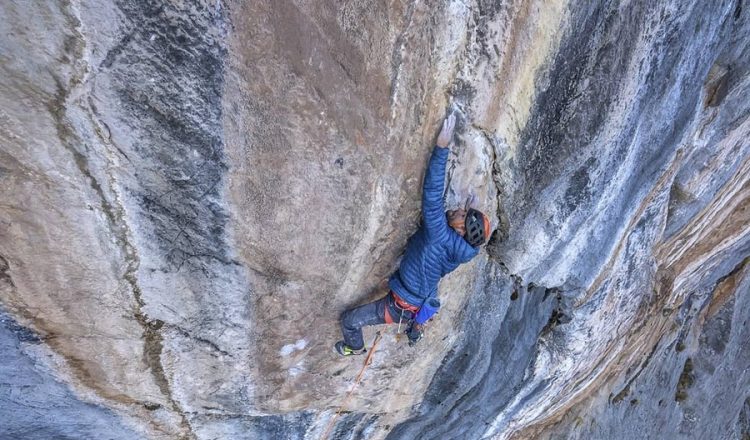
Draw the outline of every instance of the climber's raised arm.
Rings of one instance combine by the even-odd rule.
[[[443,203],[444,186],[446,165],[449,152],[449,146],[452,142],[455,125],[455,116],[452,114],[445,119],[431,156],[425,176],[422,197],[422,211],[425,228],[428,236],[431,240],[442,238],[448,231],[448,226]]]

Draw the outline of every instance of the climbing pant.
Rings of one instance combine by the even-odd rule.
[[[396,302],[401,298],[396,298],[392,291],[389,294],[382,298],[373,302],[348,310],[341,315],[341,326],[345,344],[356,351],[364,348],[364,344],[362,331],[362,327],[368,325],[375,325],[387,323],[398,323],[400,318],[403,324],[407,324],[413,319],[416,314],[415,307],[410,310],[401,307]]]

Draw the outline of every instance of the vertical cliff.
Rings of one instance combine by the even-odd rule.
[[[0,352],[7,361],[0,368],[0,437],[19,438],[320,438],[333,418],[362,364],[333,354],[341,311],[379,296],[419,220],[421,181],[437,128],[448,108],[460,117],[447,178],[446,206],[451,208],[473,194],[497,231],[483,253],[441,281],[442,310],[418,348],[410,348],[388,327],[364,379],[333,426],[333,438],[628,438],[657,436],[743,438],[750,435],[750,352],[747,348],[750,166],[750,22],[743,0],[673,2],[605,1],[424,1],[400,0],[335,2],[269,1],[66,1],[48,5],[9,0],[0,5]]]

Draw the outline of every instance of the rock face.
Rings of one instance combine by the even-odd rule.
[[[0,5],[0,348],[0,438],[315,439],[331,430],[331,438],[581,438],[748,438],[750,434],[750,275],[750,19],[744,1],[634,2],[532,1],[201,1],[30,2],[9,0]],[[384,333],[361,384],[348,396],[362,363],[338,358],[330,348],[339,336],[338,317],[344,309],[384,295],[388,278],[419,221],[421,181],[435,135],[447,108],[460,116],[447,179],[446,208],[453,208],[472,195],[497,230],[481,255],[441,281],[442,308],[419,348],[409,349],[392,327],[366,329],[368,345],[378,329]]]

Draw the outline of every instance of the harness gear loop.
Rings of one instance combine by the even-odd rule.
[[[335,424],[335,422],[343,409],[348,403],[354,391],[359,384],[367,367],[371,364],[373,354],[376,351],[377,345],[381,338],[381,333],[379,330],[376,334],[375,338],[362,367],[359,372],[352,386],[344,400],[337,410],[334,416],[329,423],[324,434],[321,438],[321,440],[326,440]]]

